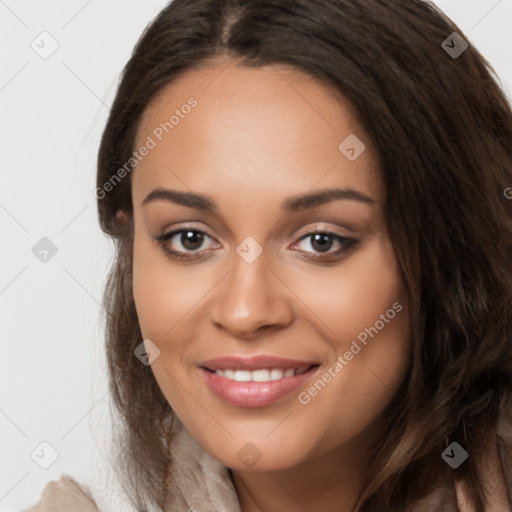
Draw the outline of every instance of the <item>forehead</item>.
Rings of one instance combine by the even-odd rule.
[[[252,68],[225,61],[187,72],[162,90],[144,111],[137,134],[135,150],[145,144],[153,146],[132,172],[132,190],[135,204],[155,187],[187,188],[220,196],[227,191],[235,191],[246,201],[255,195],[265,193],[269,200],[274,196],[290,195],[317,187],[344,186],[358,188],[379,201],[383,192],[378,171],[378,158],[371,142],[359,122],[355,110],[338,91],[293,68],[281,66]],[[354,135],[364,143],[365,149],[356,160],[350,161],[339,148],[340,143]]]

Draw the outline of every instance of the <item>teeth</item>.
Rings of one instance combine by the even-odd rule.
[[[229,379],[232,380],[234,380],[235,376],[235,372],[236,371],[227,369],[227,370],[224,371],[224,376]]]
[[[272,369],[270,372],[270,380],[278,380],[282,378],[283,378],[284,372],[284,370],[280,369]]]
[[[251,371],[243,370],[232,370],[228,369],[224,370],[215,370],[216,375],[232,380],[240,382],[254,381],[255,382],[264,382],[286,378],[304,373],[309,368],[305,367],[300,369],[287,369],[287,370],[272,368],[274,369],[263,369]]]
[[[269,381],[270,379],[270,371],[265,369],[261,369],[263,370],[259,370],[250,372],[252,374],[252,378],[251,380],[258,382],[262,382]]]

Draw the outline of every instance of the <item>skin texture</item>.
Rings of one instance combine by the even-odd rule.
[[[167,400],[195,439],[214,457],[230,468],[243,512],[299,510],[351,511],[367,467],[369,446],[378,439],[383,410],[394,395],[408,368],[410,355],[408,296],[384,220],[385,189],[379,174],[378,156],[350,105],[327,86],[295,70],[284,67],[247,68],[225,60],[188,72],[169,86],[146,109],[138,130],[137,147],[144,143],[156,127],[192,96],[199,102],[137,165],[131,176],[135,232],[133,279],[135,304],[143,336],[157,345],[162,353],[150,366]],[[295,392],[266,407],[246,408],[226,404],[208,389],[197,364],[221,355],[249,356],[263,354],[319,362],[319,371],[300,391],[306,390],[342,356],[361,332],[373,325],[397,302],[403,307],[306,405],[299,402]],[[284,213],[280,205],[287,197],[328,188],[352,188],[372,198],[375,204],[340,198],[301,212]],[[219,207],[218,214],[158,200],[141,205],[148,194],[159,187],[208,195]],[[165,245],[184,254],[199,254],[199,258],[189,261],[172,260],[154,238],[181,227],[206,232],[203,244],[183,245],[179,234]],[[333,238],[331,246],[326,244],[328,263],[317,262],[313,256],[325,253],[312,237],[301,238],[315,230],[357,239],[357,246],[333,255],[345,247]],[[355,161],[349,161],[337,147],[349,134],[355,134],[367,147]],[[249,264],[235,250],[247,236],[252,236],[264,251]],[[255,465],[248,467],[237,454],[250,441],[262,456]]]

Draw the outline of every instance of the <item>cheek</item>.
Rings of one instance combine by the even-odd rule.
[[[284,277],[305,307],[304,312],[308,310],[316,316],[318,325],[323,325],[327,339],[344,341],[353,339],[380,320],[381,315],[391,309],[388,316],[394,319],[385,325],[387,331],[391,331],[391,324],[396,325],[408,321],[406,310],[408,302],[407,294],[399,266],[392,246],[386,234],[377,234],[365,247],[335,267],[319,269],[306,272],[291,268]],[[399,315],[392,307],[396,301],[403,307]],[[345,348],[345,344],[340,342],[337,347],[340,351]]]
[[[390,242],[385,237],[375,238],[371,246],[354,258],[349,258],[330,275],[316,273],[314,281],[311,276],[302,278],[296,283],[302,283],[298,294],[318,319],[316,323],[320,326],[331,348],[330,361],[300,400],[311,416],[318,418],[319,424],[328,425],[339,434],[355,433],[376,418],[394,396],[408,369],[410,360],[409,319],[409,300],[400,269]]]
[[[133,261],[133,292],[138,320],[143,338],[152,340],[160,350],[160,354],[151,365],[152,372],[164,395],[175,411],[181,417],[186,417],[189,406],[188,393],[183,390],[188,377],[186,373],[187,363],[187,331],[186,327],[187,317],[206,293],[206,285],[199,279],[195,279],[193,272],[180,272],[172,268],[172,264],[154,241],[144,233],[138,234],[135,230]]]
[[[303,412],[319,428],[324,431],[322,447],[326,451],[334,448],[341,441],[356,437],[368,429],[372,429],[398,391],[410,365],[410,346],[408,336],[408,314],[405,307],[379,331],[370,330],[365,343],[360,342],[357,336],[346,338],[346,342],[337,344],[335,363],[321,373],[299,398],[304,408]],[[378,426],[375,434],[379,436]]]
[[[164,253],[149,236],[142,233],[138,236],[136,231],[134,242],[133,281],[133,291],[139,323],[144,337],[161,339],[188,313],[201,301],[208,289],[204,276],[198,266],[194,271],[190,271],[191,267],[182,267],[182,271],[177,271],[175,265],[166,257]]]

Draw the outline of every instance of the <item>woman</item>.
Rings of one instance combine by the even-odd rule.
[[[512,300],[511,242],[512,112],[485,59],[440,11],[426,1],[356,0],[286,1],[175,0],[147,27],[124,70],[99,151],[96,194],[101,228],[116,241],[116,258],[106,290],[107,348],[111,387],[120,418],[118,463],[137,510],[279,511],[284,510],[509,512],[512,493],[512,351],[510,347]],[[49,483],[38,509],[97,510],[91,497],[71,479]]]

